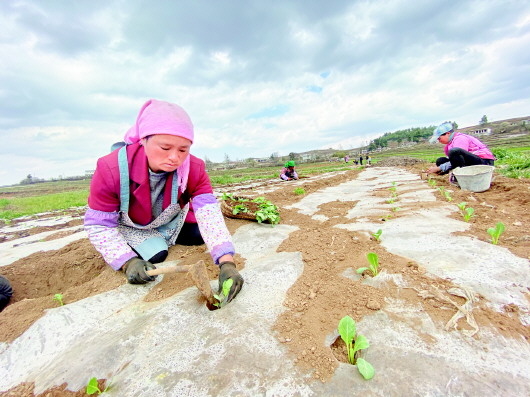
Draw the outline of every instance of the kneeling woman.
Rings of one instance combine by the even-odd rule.
[[[445,157],[441,157],[436,160],[436,164],[428,169],[426,173],[439,174],[445,174],[454,168],[475,165],[494,165],[495,157],[485,144],[476,138],[472,136],[454,131],[453,126],[451,122],[444,122],[435,129],[429,143],[434,143],[437,141],[445,145],[444,147]]]
[[[147,275],[146,270],[156,268],[153,264],[163,262],[168,254],[168,247],[175,244],[190,245],[206,244],[214,262],[220,266],[219,283],[231,278],[233,283],[228,299],[232,299],[239,293],[244,281],[236,269],[234,261],[235,250],[213,191],[203,161],[189,153],[194,137],[193,125],[187,113],[179,106],[171,103],[151,99],[144,104],[139,113],[136,122],[125,135],[126,145],[99,159],[91,184],[85,221],[85,228],[91,242],[111,267],[116,270],[123,270],[129,283],[142,284],[156,279]]]

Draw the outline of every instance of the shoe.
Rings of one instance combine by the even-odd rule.
[[[452,185],[459,187],[459,184],[454,174],[452,173],[451,172],[449,179],[449,183]]]

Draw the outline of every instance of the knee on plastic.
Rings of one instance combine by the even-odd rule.
[[[148,261],[149,262],[153,264],[164,262],[168,255],[168,251],[166,250],[162,250],[164,251],[161,251],[152,256]]]

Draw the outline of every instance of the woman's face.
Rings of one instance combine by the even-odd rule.
[[[144,146],[146,155],[148,160],[149,168],[154,172],[171,172],[177,169],[184,161],[189,154],[189,152],[192,142],[185,138],[172,135],[160,134],[158,135],[154,135],[142,139],[142,145]]]
[[[438,139],[439,142],[446,145],[447,144],[449,143],[450,134],[448,133],[445,134],[440,136]]]

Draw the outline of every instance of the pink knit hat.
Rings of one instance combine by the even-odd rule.
[[[193,143],[194,137],[194,129],[191,120],[185,110],[175,104],[150,98],[142,107],[137,117],[136,123],[129,129],[125,135],[124,140],[127,144],[135,143],[149,135],[163,134],[179,136],[188,139]]]
[[[149,99],[142,107],[137,117],[136,123],[128,130],[124,137],[124,141],[128,144],[133,144],[150,135],[163,134],[179,136],[188,139],[193,143],[194,137],[194,129],[191,120],[186,112],[178,105],[167,102],[154,99]],[[190,156],[188,155],[184,161],[177,169],[177,173],[179,188],[183,193],[186,189],[190,165]]]

